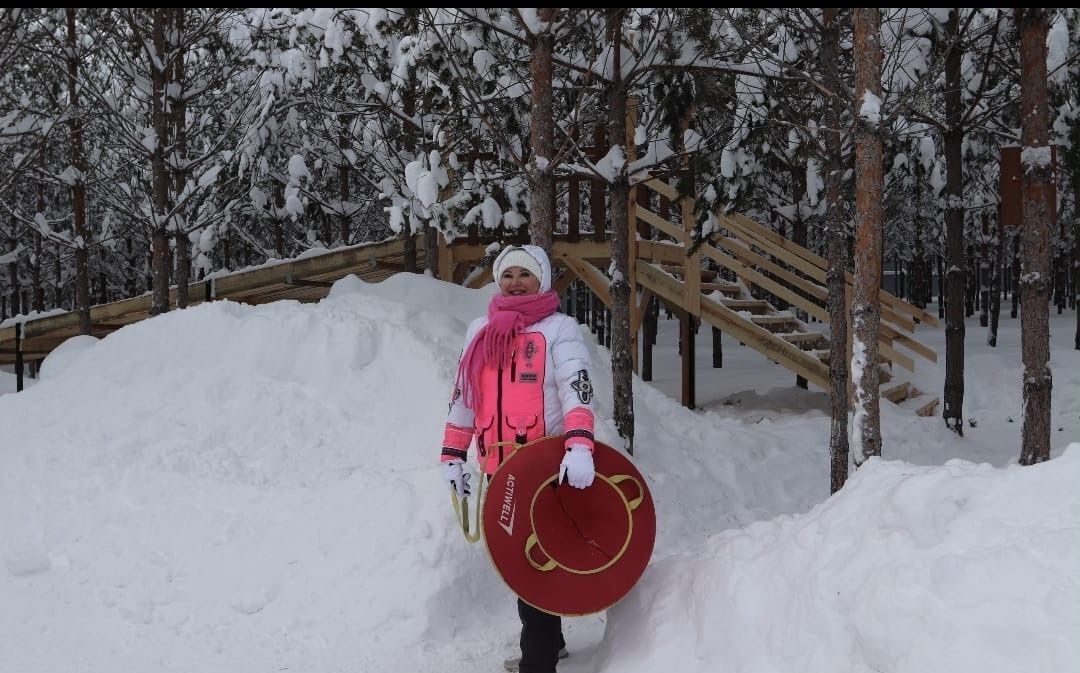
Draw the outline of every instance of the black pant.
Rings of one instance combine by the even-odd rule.
[[[566,646],[561,630],[561,618],[539,610],[518,599],[518,610],[522,625],[520,641],[521,653],[520,673],[555,673],[560,649]]]

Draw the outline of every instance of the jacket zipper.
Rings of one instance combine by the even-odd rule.
[[[504,458],[503,431],[502,418],[503,420],[502,405],[503,382],[502,378],[503,368],[499,365],[497,380],[497,415],[495,421],[498,428],[497,432],[499,448],[499,465],[503,464]]]

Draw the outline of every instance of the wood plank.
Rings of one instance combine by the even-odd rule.
[[[681,265],[685,259],[685,248],[675,243],[664,241],[639,241],[639,258],[646,259],[657,262]]]
[[[939,403],[939,399],[936,396],[924,403],[915,412],[917,416],[924,417],[929,417],[935,415],[936,408]]]
[[[638,303],[636,318],[636,323],[632,323],[631,328],[631,332],[637,332],[640,328],[644,320],[649,302],[654,296],[653,291],[646,287],[643,286],[640,300]]]
[[[926,359],[934,363],[938,362],[938,354],[932,349],[918,341],[906,335],[898,334],[894,338],[895,341],[920,355]]]
[[[587,261],[567,256],[563,261],[578,277],[586,283],[593,292],[609,309],[612,304],[609,287],[609,280],[595,267]]]
[[[490,266],[485,266],[480,273],[472,277],[466,286],[472,289],[477,289],[493,281],[493,272]]]
[[[689,245],[689,235],[682,229],[643,206],[637,207],[637,218],[643,221],[657,229],[662,233],[685,245]],[[685,248],[682,255],[685,257]]]
[[[552,285],[552,290],[561,295],[573,281],[577,277],[574,273],[568,269],[564,269],[562,273],[555,280]]]
[[[755,310],[766,311],[772,310],[773,307],[767,302],[763,300],[751,299],[722,299],[721,302],[725,307],[737,312],[744,311],[753,314]]]
[[[898,404],[908,397],[910,389],[910,383],[905,381],[903,382],[895,383],[889,387],[880,389],[880,397],[884,398],[896,404]]]

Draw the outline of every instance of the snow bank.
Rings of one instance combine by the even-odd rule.
[[[600,670],[636,672],[663,670],[678,661],[680,671],[785,671],[993,672],[1070,670],[1080,658],[1080,587],[1074,569],[1080,546],[1080,444],[1072,444],[1060,458],[1037,466],[1000,468],[954,460],[941,467],[922,467],[874,459],[862,467],[839,494],[805,515],[779,518],[718,535],[693,554],[655,563],[634,593],[612,610]]]
[[[437,457],[449,392],[466,324],[484,311],[493,288],[469,290],[402,273],[378,285],[344,278],[320,304],[280,302],[257,307],[215,301],[118,329],[23,393],[0,396],[0,634],[0,670],[24,673],[146,671],[217,673],[433,671],[459,673],[498,669],[500,659],[513,653],[518,633],[514,600],[492,570],[482,545],[467,545],[454,524]],[[561,673],[683,671],[927,671],[1063,671],[1077,659],[1078,598],[1073,567],[1080,545],[1080,503],[1068,485],[1077,483],[1080,447],[1036,468],[994,468],[957,461],[930,468],[877,460],[865,465],[839,496],[827,499],[827,419],[818,413],[693,412],[636,379],[637,460],[657,503],[659,530],[654,562],[638,588],[609,614],[566,621],[572,657],[560,666]],[[610,358],[593,345],[599,440],[618,445],[611,412]],[[957,440],[931,418],[912,433],[926,456]]]

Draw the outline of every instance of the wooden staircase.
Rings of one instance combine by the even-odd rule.
[[[677,225],[637,203],[632,210],[639,221],[649,225],[666,240],[636,240],[631,269],[639,288],[727,333],[827,391],[829,362],[828,337],[812,328],[790,311],[779,311],[768,301],[753,297],[749,287],[756,286],[822,322],[828,324],[826,277],[827,261],[742,215],[718,215],[723,231],[688,255],[694,203],[682,198],[682,225]],[[896,378],[896,366],[914,372],[914,358],[896,349],[901,346],[918,356],[935,363],[938,354],[914,338],[915,321],[936,325],[936,317],[882,290],[879,350],[882,398],[922,416],[934,415],[939,399],[920,391],[909,381]],[[725,282],[709,270],[701,271],[701,260],[707,257],[735,275],[737,282]],[[638,188],[648,187],[672,203],[679,201],[677,192],[665,183],[655,179]],[[850,297],[852,277],[847,275]]]

